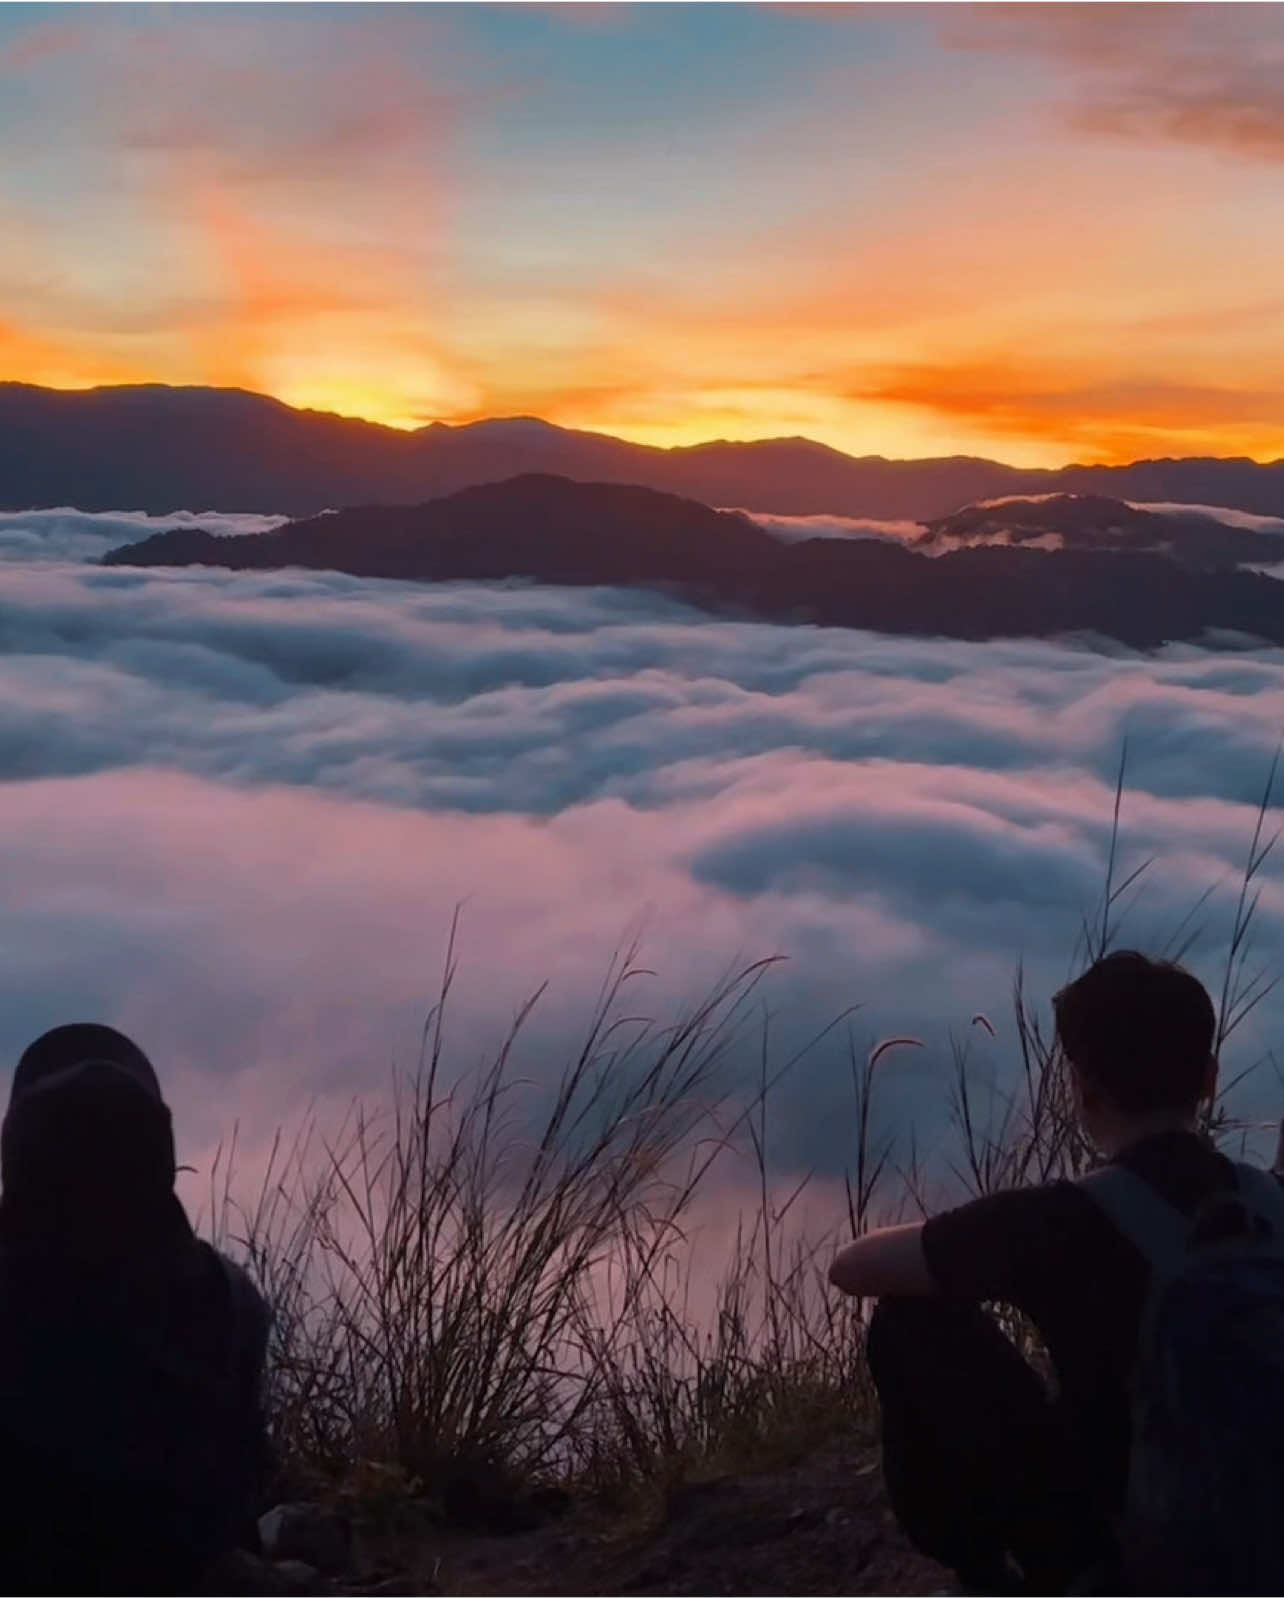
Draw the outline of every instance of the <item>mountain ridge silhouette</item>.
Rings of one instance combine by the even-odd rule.
[[[476,485],[535,471],[590,482],[634,483],[712,504],[773,513],[925,521],[995,496],[1063,491],[1107,494],[1120,499],[1198,503],[1284,516],[1284,461],[1260,464],[1243,457],[1169,457],[1117,466],[1077,464],[1055,469],[1021,469],[973,455],[899,460],[874,455],[854,456],[801,436],[746,442],[719,440],[663,449],[524,417],[493,418],[454,425],[437,422],[407,432],[362,419],[290,407],[280,400],[241,389],[147,384],[66,391],[19,383],[0,383],[0,506],[15,510],[68,504],[87,511],[138,510],[162,515],[181,510],[253,511],[303,517],[337,505],[418,503]]]
[[[930,555],[884,539],[819,538],[789,543],[774,537],[746,516],[636,485],[588,483],[530,473],[412,506],[361,506],[291,522],[266,533],[228,537],[184,525],[110,551],[102,561],[111,566],[213,566],[257,571],[299,566],[374,578],[431,582],[521,580],[567,585],[610,585],[661,591],[722,616],[970,639],[1097,634],[1143,650],[1220,630],[1284,644],[1284,582],[1227,565],[1194,540],[1187,559],[1150,549],[1080,547],[1051,551],[1019,545],[989,545]],[[1263,534],[1263,553],[1280,554],[1278,537]]]

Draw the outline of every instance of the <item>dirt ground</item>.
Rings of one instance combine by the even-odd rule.
[[[574,1508],[535,1529],[502,1537],[455,1533],[429,1524],[358,1531],[355,1570],[327,1591],[354,1594],[546,1595],[869,1594],[922,1595],[953,1592],[950,1575],[915,1553],[901,1536],[887,1508],[876,1452],[868,1445],[831,1447],[787,1468],[719,1478],[677,1489],[654,1515],[632,1524]]]

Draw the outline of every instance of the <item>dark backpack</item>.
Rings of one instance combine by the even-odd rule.
[[[1132,1432],[1127,1502],[1121,1533],[1127,1588],[1140,1593],[1275,1594],[1284,1593],[1284,1192],[1272,1174],[1236,1164],[1236,1187],[1211,1197],[1192,1218],[1165,1202],[1145,1180],[1115,1164],[1080,1181],[1083,1189],[1149,1262],[1152,1276],[1142,1316],[1132,1387]]]

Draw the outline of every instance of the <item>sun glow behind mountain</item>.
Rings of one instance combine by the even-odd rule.
[[[175,9],[11,7],[0,13],[0,136],[10,157],[0,178],[0,376],[66,387],[137,381],[231,385],[402,427],[520,413],[655,444],[805,434],[859,455],[989,454],[1023,465],[1175,454],[1284,455],[1284,308],[1273,267],[1284,214],[1284,113],[1278,93],[1284,26],[1274,7],[309,7],[193,7]]]

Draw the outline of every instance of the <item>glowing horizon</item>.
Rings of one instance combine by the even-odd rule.
[[[1284,222],[1284,21],[1275,7],[865,7],[206,7],[174,9],[12,6],[0,11],[0,133],[12,158],[0,175],[0,377],[68,389],[137,382],[244,387],[299,406],[406,428],[519,414],[658,446],[802,435],[857,456],[982,455],[1029,467],[1185,454],[1284,458],[1284,307],[1273,265]]]

